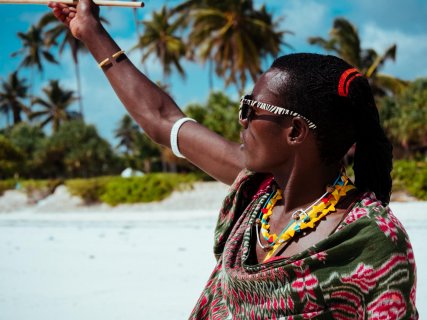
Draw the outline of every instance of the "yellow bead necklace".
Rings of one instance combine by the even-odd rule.
[[[266,205],[261,210],[259,218],[256,221],[257,242],[264,250],[268,251],[264,261],[270,259],[279,247],[293,238],[297,234],[303,230],[309,228],[314,228],[316,223],[331,212],[336,211],[335,205],[337,204],[341,197],[346,195],[348,191],[355,189],[354,185],[350,184],[348,177],[344,175],[340,175],[332,186],[327,186],[327,191],[317,200],[305,209],[299,209],[292,213],[291,220],[289,223],[278,235],[274,233],[270,235],[270,225],[268,224],[269,218],[272,215],[274,206],[278,200],[282,199],[281,195],[282,191],[279,189],[267,199]],[[267,246],[262,244],[260,238],[260,233],[267,242]],[[261,227],[261,232],[258,228]]]

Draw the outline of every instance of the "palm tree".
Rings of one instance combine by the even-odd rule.
[[[41,106],[42,110],[31,112],[29,116],[31,119],[40,118],[44,118],[40,124],[41,128],[50,123],[52,124],[53,132],[57,132],[62,122],[73,119],[79,118],[79,114],[69,110],[70,107],[78,98],[74,96],[74,91],[70,90],[65,90],[60,87],[58,80],[50,80],[49,85],[42,89],[45,94],[46,99],[38,97],[34,98],[33,104]]]
[[[143,168],[144,172],[150,172],[153,164],[163,158],[163,151],[168,148],[160,149],[145,133],[141,131],[139,127],[133,119],[128,115],[124,115],[119,124],[119,126],[115,131],[115,138],[119,138],[119,142],[115,148],[124,148],[126,164],[128,167],[139,168]]]
[[[386,97],[380,100],[380,117],[384,128],[395,145],[397,150],[401,149],[408,154],[412,151],[421,150],[427,150],[427,126],[425,125],[427,121],[427,78],[419,78],[409,84],[405,90],[399,95],[395,97]]]
[[[0,111],[6,115],[7,119],[7,124],[9,128],[10,124],[9,115],[11,112],[13,116],[13,124],[15,125],[22,121],[21,112],[23,111],[27,113],[29,112],[29,108],[21,100],[27,98],[27,91],[28,87],[26,84],[26,79],[22,79],[18,78],[18,72],[16,71],[10,74],[7,81],[2,80],[2,85],[0,93]]]
[[[59,49],[59,54],[61,55],[67,46],[70,48],[71,54],[75,68],[76,80],[77,88],[77,92],[79,99],[79,111],[83,118],[83,106],[81,90],[81,80],[79,66],[78,56],[79,52],[87,52],[87,49],[82,42],[76,39],[71,33],[69,29],[66,25],[59,21],[54,17],[53,13],[46,13],[40,20],[38,24],[41,28],[48,26],[52,26],[50,29],[44,32],[44,36],[46,37],[46,46],[58,45]],[[59,43],[57,42],[59,38]]]
[[[345,60],[359,69],[370,81],[375,96],[382,96],[389,92],[392,93],[399,93],[406,87],[407,82],[391,76],[379,73],[379,71],[387,60],[395,60],[397,48],[396,44],[391,45],[384,53],[380,55],[373,49],[361,49],[359,34],[356,27],[347,20],[343,18],[338,18],[334,20],[333,27],[329,34],[329,39],[325,39],[321,37],[309,37],[308,42],[313,45],[317,45],[328,51],[333,52]]]
[[[69,46],[75,68],[77,91],[79,99],[79,112],[83,118],[83,105],[81,85],[81,80],[78,56],[79,56],[79,53],[87,53],[88,51],[82,42],[76,39],[72,34],[69,28],[63,23],[59,21],[54,17],[53,13],[47,13],[42,17],[38,23],[38,26],[42,29],[50,25],[50,28],[44,32],[45,40],[47,46],[50,47],[54,45],[59,47],[59,54],[61,55],[66,47]],[[101,17],[101,22],[108,24],[108,22],[105,18]]]
[[[53,55],[48,51],[46,44],[44,40],[41,27],[33,25],[30,28],[27,33],[18,32],[18,36],[22,42],[22,48],[18,51],[12,53],[12,57],[19,55],[24,55],[23,59],[19,67],[31,67],[31,90],[34,86],[34,69],[36,66],[39,72],[43,72],[43,67],[42,63],[43,59],[47,60],[49,62],[57,64],[58,63],[55,59]]]
[[[273,21],[272,17],[263,5],[258,11],[254,9],[252,0],[200,1],[189,0],[174,9],[186,16],[189,12],[193,22],[190,34],[190,41],[198,50],[198,54],[202,62],[210,62],[214,64],[215,73],[219,76],[225,78],[226,87],[233,82],[241,93],[246,85],[248,74],[254,81],[261,71],[261,61],[268,56],[277,56],[283,43],[283,37],[288,31],[278,30],[280,20]]]
[[[126,114],[121,120],[119,126],[115,131],[115,138],[119,138],[119,142],[116,148],[124,148],[125,154],[128,156],[135,152],[135,144],[138,138],[138,135],[141,134],[138,126],[130,116]]]
[[[139,133],[135,142],[135,146],[137,151],[136,154],[138,160],[142,161],[141,167],[143,168],[144,172],[148,173],[152,171],[153,165],[164,159],[165,149],[170,150],[171,149],[161,147],[154,142],[144,133]],[[172,161],[176,162],[176,156]]]
[[[171,21],[171,13],[164,5],[159,12],[154,12],[151,20],[141,22],[145,26],[143,34],[139,38],[138,42],[133,49],[141,49],[143,53],[142,58],[142,62],[144,63],[148,57],[153,56],[158,58],[163,68],[163,82],[165,82],[167,76],[169,76],[172,71],[172,67],[174,67],[182,77],[185,77],[185,72],[180,62],[181,58],[185,57],[187,53],[186,45],[182,39],[175,34],[183,25],[184,17],[179,18],[174,21]]]

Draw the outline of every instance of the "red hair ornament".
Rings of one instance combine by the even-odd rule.
[[[338,86],[338,93],[340,96],[347,97],[348,95],[349,87],[352,81],[357,77],[359,77],[363,75],[355,68],[350,68],[343,72],[340,78]]]

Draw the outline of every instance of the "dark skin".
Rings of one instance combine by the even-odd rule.
[[[279,234],[286,225],[290,222],[292,213],[299,209],[305,209],[326,192],[326,185],[334,183],[340,171],[340,163],[327,165],[321,160],[313,131],[309,129],[307,124],[302,118],[284,118],[280,121],[263,121],[263,116],[271,113],[258,109],[252,119],[241,122],[243,128],[242,135],[243,144],[242,149],[245,156],[245,166],[254,171],[272,173],[275,180],[283,191],[282,197],[287,200],[276,205],[270,218],[271,233]],[[337,211],[330,214],[319,223],[315,230],[306,230],[304,236],[294,238],[287,246],[278,251],[279,256],[292,256],[310,247],[331,234],[342,220],[348,208],[354,200],[354,194],[337,206]],[[280,99],[279,88],[287,78],[282,71],[271,69],[262,75],[255,85],[253,92],[253,99],[274,105],[284,105]],[[263,261],[266,253],[260,246],[256,246],[257,261]]]
[[[283,197],[287,202],[275,207],[270,223],[273,232],[279,233],[291,217],[291,213],[300,208],[305,208],[322,195],[325,191],[325,186],[333,182],[339,173],[339,163],[327,165],[321,161],[314,134],[303,119],[283,117],[278,121],[268,121],[256,116],[251,120],[242,121],[242,145],[230,142],[199,124],[192,122],[186,122],[179,131],[179,147],[182,154],[190,161],[216,179],[230,185],[244,167],[254,171],[271,173],[283,191]],[[184,115],[173,100],[163,91],[138,70],[129,59],[111,59],[112,63],[102,68],[117,95],[130,114],[154,142],[170,147],[170,131],[175,121]],[[113,54],[121,50],[101,24],[98,7],[89,0],[81,0],[76,8],[58,3],[49,3],[55,16],[69,27],[73,35],[84,43],[98,63]],[[289,256],[299,252],[327,237],[338,225],[347,209],[348,205],[338,210],[319,224],[316,231],[295,240],[280,252],[280,255]],[[280,88],[287,80],[286,72],[270,69],[257,81],[253,90],[253,99],[275,105],[283,105],[279,94]],[[266,253],[257,245],[257,260],[262,261]],[[266,111],[258,110],[257,115],[272,114]]]

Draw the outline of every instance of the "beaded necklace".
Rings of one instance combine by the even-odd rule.
[[[354,185],[350,184],[348,177],[344,175],[340,175],[336,180],[332,186],[328,186],[326,192],[317,200],[305,209],[299,209],[292,213],[291,220],[279,234],[270,234],[269,217],[272,215],[274,206],[278,200],[282,199],[280,188],[268,198],[265,206],[261,210],[259,217],[256,220],[256,230],[258,243],[264,250],[268,251],[264,261],[272,257],[276,250],[283,244],[290,240],[298,233],[307,228],[314,228],[316,223],[329,213],[336,211],[335,205],[337,204],[341,197],[346,195],[348,191],[355,189]],[[264,246],[260,240],[260,232],[268,244]],[[261,232],[258,230],[261,225]]]

